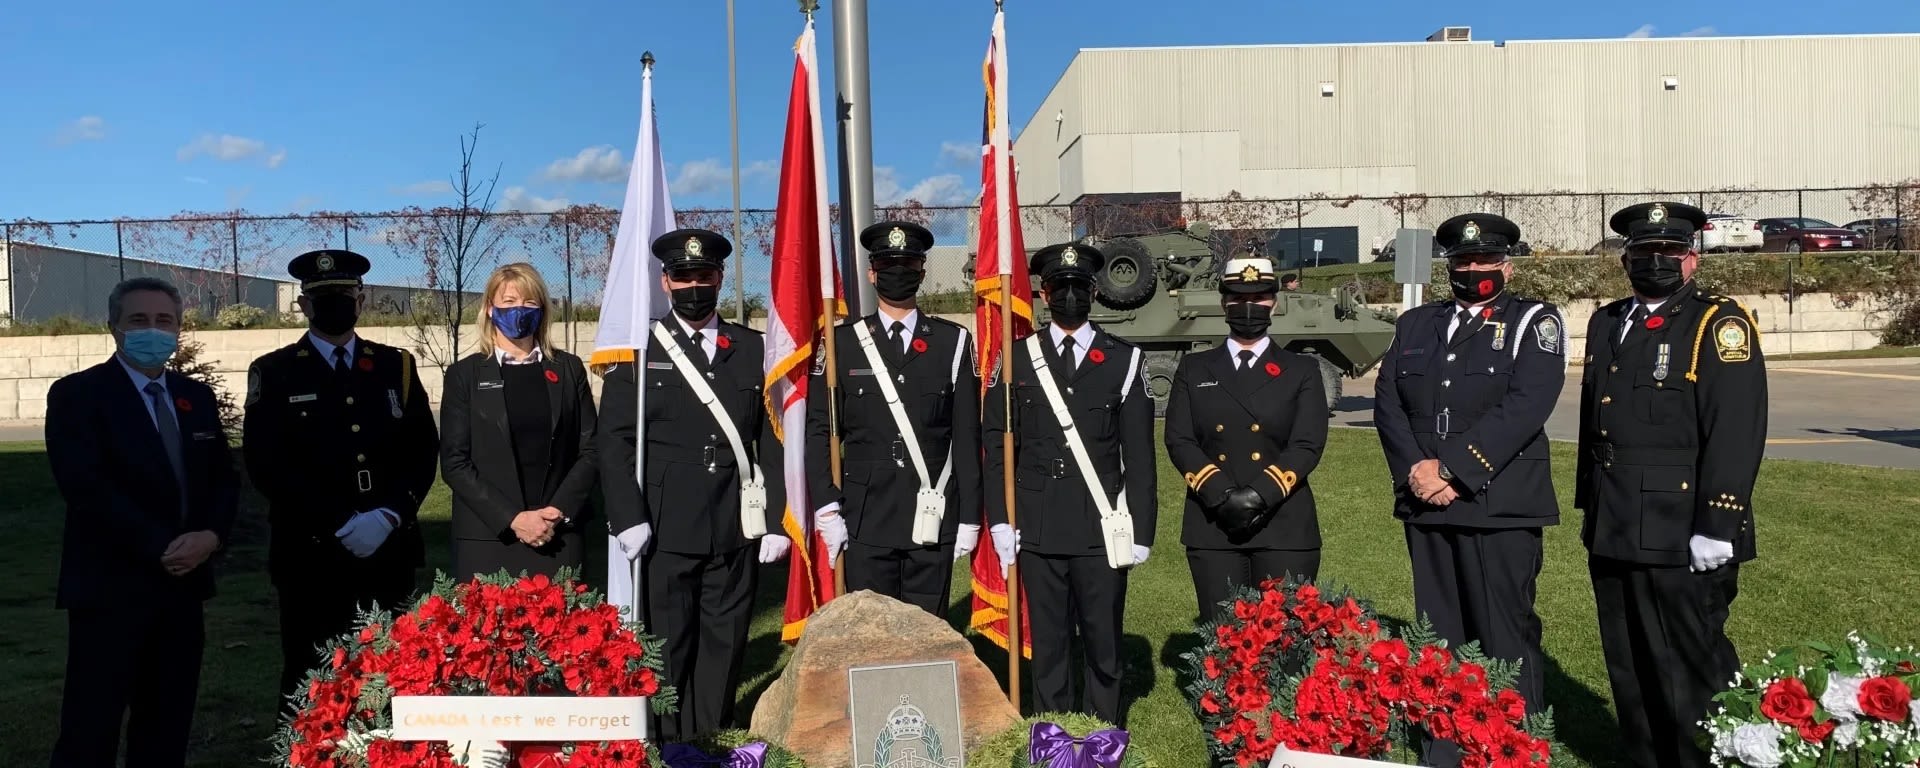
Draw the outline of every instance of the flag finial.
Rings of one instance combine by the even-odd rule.
[[[817,0],[799,0],[800,12],[810,17],[817,11],[819,5]]]
[[[656,60],[651,51],[644,51],[641,60],[644,68],[650,70],[654,65]]]

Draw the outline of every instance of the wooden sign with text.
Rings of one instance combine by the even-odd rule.
[[[1290,750],[1281,745],[1276,751],[1267,768],[1407,768],[1403,764],[1349,757]]]
[[[609,741],[643,739],[647,734],[648,699],[644,697],[522,697],[500,696],[398,696],[392,700],[393,723],[392,736],[395,740],[461,742],[504,742]]]

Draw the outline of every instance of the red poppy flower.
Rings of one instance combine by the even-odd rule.
[[[1484,319],[1489,319],[1493,313],[1493,308],[1490,306],[1482,308],[1481,313]],[[1491,281],[1483,281],[1482,290],[1483,293],[1491,292]]]
[[[928,346],[923,339],[914,339],[911,343],[911,347],[915,353],[923,353],[927,351]]]
[[[729,336],[723,334],[716,337],[716,346],[720,349],[729,349],[731,346],[731,341]]]
[[[1655,330],[1661,327],[1665,324],[1664,317],[1655,315],[1648,317],[1645,322],[1646,329]]]
[[[184,398],[177,398],[175,402],[176,409],[181,412],[190,412],[193,410],[191,402],[188,399]]]
[[[1272,362],[1268,362],[1265,366],[1265,370],[1269,375],[1271,377],[1278,377],[1282,372],[1281,367]]]
[[[559,379],[558,375],[555,371],[549,370],[545,372],[545,378],[551,383],[558,383]]]
[[[1105,356],[1101,350],[1097,349],[1092,349],[1088,351],[1086,356],[1088,360],[1096,364],[1104,362]]]
[[[358,361],[358,368],[364,372],[369,372],[373,370],[374,366],[373,362],[371,358],[363,358]]]

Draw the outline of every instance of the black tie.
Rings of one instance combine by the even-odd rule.
[[[890,337],[893,349],[897,352],[905,352],[902,340],[902,336],[905,331],[905,326],[903,322],[899,321],[894,321],[890,327]]]
[[[142,390],[148,395],[156,427],[179,490],[181,503],[181,517],[185,516],[187,488],[180,432],[175,418],[164,396],[166,390],[158,381],[150,381]]]
[[[1070,335],[1065,337],[1061,343],[1061,356],[1063,369],[1068,377],[1075,375],[1077,366],[1074,351],[1076,343],[1076,338]]]
[[[1473,313],[1470,309],[1462,308],[1457,311],[1457,323],[1452,333],[1450,334],[1448,342],[1450,346],[1458,341],[1467,330],[1472,321]]]
[[[1645,304],[1637,304],[1629,315],[1625,329],[1619,338],[1623,340],[1626,336],[1631,335],[1636,327],[1640,326],[1650,313]]]
[[[1256,354],[1251,350],[1244,349],[1237,354],[1240,360],[1239,368],[1243,371],[1250,370]]]
[[[332,367],[336,379],[344,380],[349,370],[349,366],[344,347],[335,347],[332,356],[333,360]]]

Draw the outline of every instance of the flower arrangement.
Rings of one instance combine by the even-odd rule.
[[[1548,712],[1529,716],[1520,695],[1512,689],[1517,664],[1485,658],[1474,644],[1450,651],[1423,621],[1406,629],[1403,637],[1393,637],[1367,606],[1350,594],[1273,578],[1256,588],[1244,587],[1231,602],[1231,617],[1202,628],[1202,647],[1183,656],[1190,664],[1188,691],[1216,758],[1241,766],[1265,766],[1279,748],[1379,760],[1412,762],[1413,754],[1402,748],[1417,732],[1458,743],[1463,768],[1521,768],[1551,763],[1552,720]]]
[[[1729,689],[1715,696],[1719,708],[1702,723],[1711,739],[1711,758],[1714,765],[1747,768],[1811,768],[1834,763],[1894,768],[1920,765],[1920,653],[1913,646],[1897,647],[1851,632],[1842,645],[1813,642],[1774,651],[1740,671]]]
[[[395,617],[383,609],[362,613],[358,629],[332,640],[299,692],[299,710],[285,717],[275,739],[275,763],[286,768],[451,768],[458,764],[446,743],[391,740],[391,700],[397,696],[448,695],[543,696],[648,696],[655,714],[674,711],[675,692],[659,683],[663,660],[659,640],[642,635],[636,623],[623,621],[617,609],[564,569],[555,580],[542,575],[516,579],[503,572],[457,584],[442,574],[410,610]],[[594,743],[514,746],[519,761],[571,768],[642,768],[649,765],[647,745],[637,740]]]
[[[1158,768],[1158,764],[1141,745],[1131,742],[1127,732],[1097,718],[1080,713],[1051,712],[1036,714],[1013,726],[992,736],[966,754],[967,768]],[[1060,748],[1071,744],[1071,753],[1063,753]],[[1114,746],[1124,746],[1124,750],[1116,750]]]

